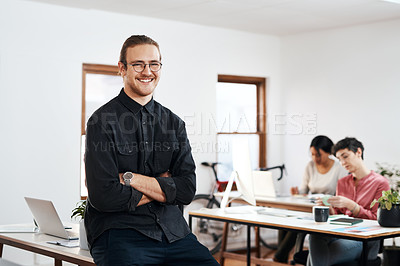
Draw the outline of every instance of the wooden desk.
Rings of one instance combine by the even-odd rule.
[[[312,212],[312,208],[315,204],[310,201],[308,197],[296,196],[279,196],[277,197],[256,197],[256,203],[258,206],[262,206],[276,208],[286,209],[290,210],[308,212]],[[235,191],[230,192],[230,199],[234,200],[232,202],[245,204],[249,204],[242,199],[239,198],[233,199],[236,197],[240,195]],[[220,192],[213,194],[217,197],[223,197],[223,192]]]
[[[362,265],[366,265],[367,259],[367,242],[370,241],[400,236],[400,228],[388,228],[380,227],[376,220],[365,220],[361,223],[353,227],[353,231],[341,225],[332,225],[327,223],[317,224],[313,220],[305,219],[299,219],[296,217],[280,217],[269,215],[261,215],[252,210],[258,207],[246,206],[242,207],[231,207],[236,209],[241,208],[246,210],[246,214],[240,213],[227,213],[220,209],[204,209],[197,211],[193,211],[189,212],[189,224],[191,228],[192,217],[216,220],[232,223],[247,225],[247,265],[250,265],[251,260],[257,264],[265,264],[265,260],[257,258],[252,258],[250,252],[250,226],[264,227],[274,229],[281,229],[312,234],[319,234],[329,236],[334,236],[340,238],[363,241],[363,250],[361,259]],[[311,216],[311,213],[302,212],[298,212],[299,217]],[[371,230],[362,230],[361,227],[367,227]]]
[[[64,261],[83,266],[91,266],[95,265],[91,256],[88,250],[82,250],[78,247],[74,248],[70,248],[46,243],[46,241],[59,241],[63,239],[40,233],[0,233],[0,257],[2,257],[3,251],[3,246],[7,245],[11,246],[43,255],[54,258],[56,266],[61,266],[63,261]],[[73,224],[73,230],[78,232],[78,226]]]
[[[312,209],[315,204],[316,203],[312,203],[309,199],[305,197],[300,197],[286,196],[284,197],[256,197],[256,203],[258,206],[262,206],[276,208],[291,210],[296,211],[308,212],[312,213]]]

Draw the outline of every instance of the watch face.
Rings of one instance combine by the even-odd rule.
[[[129,172],[125,172],[127,173],[124,173],[123,178],[125,180],[129,180],[133,178],[133,173]]]

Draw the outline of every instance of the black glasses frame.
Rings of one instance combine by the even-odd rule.
[[[157,72],[162,69],[162,64],[163,63],[159,62],[154,63],[156,62],[146,64],[144,63],[133,63],[129,64],[125,62],[122,63],[126,66],[129,65],[131,65],[135,72],[140,73],[144,71],[147,65],[148,65],[150,70],[153,72]],[[159,68],[156,70],[151,67],[155,65],[159,65]],[[140,71],[138,70],[137,69],[138,66],[140,66],[143,68]]]

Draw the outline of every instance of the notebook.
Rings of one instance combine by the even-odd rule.
[[[345,225],[352,225],[363,222],[363,219],[353,218],[338,218],[333,220],[332,221],[331,219],[330,224]]]
[[[25,201],[26,201],[40,229],[40,232],[54,236],[70,240],[74,240],[79,239],[78,234],[73,232],[67,231],[62,223],[56,210],[52,202],[50,201],[38,199],[33,198],[25,197]]]

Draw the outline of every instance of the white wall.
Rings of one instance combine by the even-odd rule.
[[[215,129],[204,128],[206,118],[215,113],[215,86],[218,74],[232,74],[268,77],[268,96],[277,100],[269,102],[269,111],[273,112],[280,107],[279,96],[280,47],[278,38],[182,23],[89,10],[62,7],[25,1],[2,0],[0,6],[0,111],[2,115],[1,123],[0,176],[1,180],[0,197],[1,223],[30,222],[31,216],[22,196],[31,196],[53,200],[62,218],[68,221],[71,210],[79,199],[79,188],[81,88],[81,73],[82,63],[117,64],[120,49],[125,39],[133,34],[147,34],[159,42],[163,58],[163,74],[154,98],[188,121],[189,138],[196,146],[215,142]],[[207,192],[212,178],[210,171],[198,166],[198,191]],[[215,160],[215,151],[205,148],[197,150],[194,154],[196,162]],[[274,143],[270,147],[279,151],[279,143]],[[280,161],[278,152],[275,160]]]
[[[317,134],[327,135],[335,142],[347,136],[353,136],[362,141],[365,147],[365,161],[368,167],[375,169],[375,162],[385,162],[400,165],[400,144],[399,137],[400,125],[398,118],[400,111],[399,101],[400,97],[400,20],[321,32],[290,36],[281,39],[282,62],[281,81],[283,110],[288,114],[316,114],[316,132],[286,134],[283,143],[283,150],[284,160],[288,166],[289,177],[284,184],[300,184],[302,175],[306,164],[310,159],[308,151],[311,140]],[[287,127],[293,129],[293,124],[288,123]]]
[[[0,112],[2,116],[0,128],[1,147],[0,152],[0,197],[1,223],[28,222],[32,218],[22,196],[32,196],[53,200],[63,220],[68,220],[71,210],[79,199],[79,174],[81,91],[81,63],[116,64],[122,42],[132,34],[147,34],[160,42],[163,59],[163,75],[154,97],[186,120],[190,139],[197,148],[194,154],[196,162],[215,160],[215,151],[203,147],[215,142],[215,129],[209,130],[207,118],[215,113],[215,84],[219,73],[267,77],[268,129],[268,164],[273,165],[285,162],[290,175],[281,182],[282,187],[300,183],[301,176],[308,159],[308,146],[315,134],[326,134],[336,141],[346,136],[356,136],[366,145],[366,162],[372,169],[375,161],[400,162],[398,134],[400,126],[395,117],[399,114],[400,44],[400,21],[389,22],[280,38],[161,20],[96,11],[61,7],[17,0],[2,0],[0,4]],[[207,192],[212,178],[208,170],[198,166],[198,191]]]

